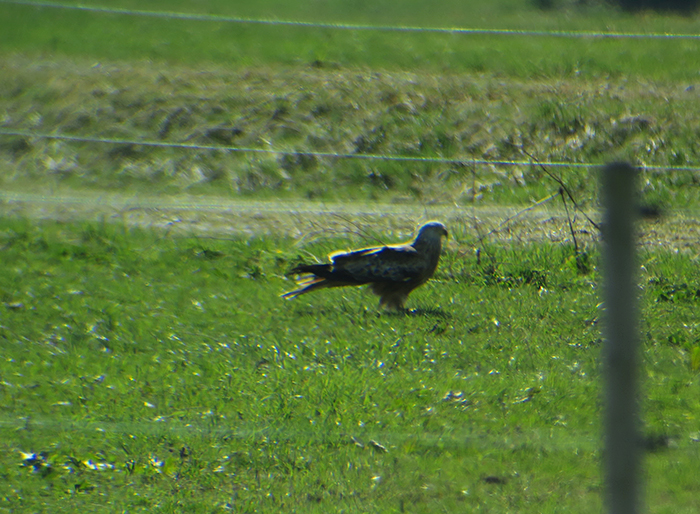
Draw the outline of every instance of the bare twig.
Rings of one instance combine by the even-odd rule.
[[[601,226],[590,218],[580,207],[570,191],[562,179],[551,172],[535,157],[528,152],[521,146],[516,146],[520,151],[538,165],[538,166],[542,171],[559,185],[562,196],[563,199],[565,194],[567,196],[576,210],[582,213],[588,222],[599,231],[601,230]]]
[[[569,211],[568,206],[566,200],[566,196],[564,196],[564,192],[562,188],[560,188],[558,194],[560,194],[562,199],[563,204],[566,212],[568,224],[573,241],[574,245],[574,251],[578,259],[579,252],[579,248],[572,220]]]

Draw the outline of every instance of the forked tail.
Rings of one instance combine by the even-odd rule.
[[[319,289],[322,289],[328,286],[326,279],[332,275],[332,269],[330,264],[312,264],[310,265],[300,265],[290,270],[288,274],[307,275],[311,275],[299,281],[300,288],[283,294],[280,297],[287,299],[293,299],[300,295]]]

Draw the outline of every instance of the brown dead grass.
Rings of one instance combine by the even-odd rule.
[[[72,60],[32,61],[16,56],[0,58],[0,129],[83,136],[285,150],[299,153],[283,155],[202,150],[156,149],[130,144],[92,144],[0,136],[0,182],[6,190],[2,213],[67,220],[103,218],[191,233],[284,234],[299,238],[326,231],[348,231],[353,223],[368,223],[382,231],[410,232],[422,219],[437,218],[448,222],[460,243],[468,246],[487,234],[489,239],[523,244],[535,240],[567,241],[572,238],[558,199],[504,224],[512,215],[559,188],[537,166],[513,167],[401,163],[317,157],[308,152],[367,153],[522,160],[519,145],[541,160],[598,162],[627,156],[636,163],[692,164],[695,160],[696,123],[694,109],[697,93],[684,85],[602,80],[523,80],[485,75],[442,75],[339,68],[319,63],[309,66],[232,71],[221,67],[201,69],[137,63],[91,63]],[[659,222],[642,224],[643,244],[696,251],[699,229],[692,213],[700,180],[696,172],[644,171],[642,183],[645,199],[662,205],[669,214]],[[583,169],[556,170],[584,208],[595,211],[597,186],[596,178]],[[582,241],[596,241],[596,233],[579,215],[575,226]]]
[[[519,246],[532,243],[573,244],[565,210],[552,205],[526,211],[515,207],[476,207],[461,209],[450,206],[423,206],[371,203],[341,203],[329,204],[306,201],[273,201],[233,200],[225,198],[161,197],[128,197],[117,195],[48,196],[11,193],[5,193],[0,196],[0,215],[42,220],[75,221],[105,221],[131,227],[153,228],[173,235],[203,237],[245,237],[284,236],[295,239],[300,246],[324,238],[340,236],[351,239],[362,233],[375,234],[389,242],[397,238],[409,238],[418,224],[435,218],[446,223],[451,235],[448,247],[455,251],[468,253],[481,246],[490,244]],[[638,223],[640,245],[646,249],[700,255],[700,221],[693,211],[666,213],[656,220],[643,220]],[[586,246],[599,244],[599,234],[580,214],[572,218],[578,244]],[[600,218],[594,212],[588,214]]]
[[[363,201],[367,200],[511,204],[528,203],[556,190],[556,186],[534,166],[471,166],[468,159],[527,160],[520,147],[540,160],[601,163],[614,158],[625,158],[637,164],[686,165],[696,162],[695,106],[697,93],[684,85],[619,80],[525,80],[484,75],[442,75],[340,68],[321,64],[273,69],[264,67],[236,71],[210,67],[205,69],[137,63],[90,63],[67,59],[39,62],[17,57],[0,58],[0,129],[75,136],[277,150],[294,154],[258,154],[228,151],[156,148],[132,144],[76,143],[28,137],[0,137],[1,184],[10,189],[64,187],[140,191],[151,193],[198,192],[221,195]],[[654,200],[688,206],[693,200],[681,186],[698,183],[697,173],[649,171],[645,176],[644,189]],[[313,152],[397,155],[464,159],[464,164],[372,161],[314,156]],[[584,203],[593,199],[596,191],[587,171],[567,168],[560,173]]]

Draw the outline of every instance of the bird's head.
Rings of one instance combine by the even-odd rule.
[[[416,241],[425,240],[435,240],[440,241],[443,236],[448,238],[448,232],[446,228],[442,223],[436,221],[432,221],[425,224],[420,228],[417,236]]]

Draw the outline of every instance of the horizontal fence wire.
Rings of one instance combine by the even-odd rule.
[[[19,0],[0,0],[0,4],[11,4],[31,7],[76,10],[96,13],[152,17],[198,21],[294,26],[324,29],[334,29],[473,34],[570,37],[577,38],[642,38],[700,39],[700,34],[666,33],[642,33],[603,31],[560,31],[478,28],[454,28],[370,25],[266,19],[255,19],[221,15],[142,10],[78,4],[63,4],[54,2]],[[0,136],[14,136],[100,144],[139,145],[143,146],[193,150],[220,151],[240,153],[284,155],[306,155],[321,158],[375,160],[482,166],[544,166],[554,168],[600,168],[605,163],[520,160],[494,160],[470,157],[439,157],[354,153],[301,151],[184,143],[143,140],[132,140],[91,136],[79,136],[28,132],[20,130],[0,130]],[[672,165],[651,165],[636,163],[639,168],[647,170],[700,172],[700,167]]]
[[[582,31],[482,28],[401,26],[356,24],[335,22],[318,22],[291,20],[246,18],[225,15],[143,10],[78,4],[63,4],[52,2],[16,0],[0,0],[2,4],[21,5],[38,8],[49,8],[81,11],[105,14],[150,17],[197,21],[300,27],[320,29],[329,29],[365,31],[413,32],[476,35],[521,36],[609,39],[700,39],[700,34],[678,33],[603,31]]]
[[[412,156],[392,154],[377,154],[309,151],[301,150],[288,150],[268,149],[219,145],[211,145],[116,138],[108,138],[92,136],[76,136],[64,134],[53,134],[19,130],[12,130],[0,129],[0,137],[22,137],[27,138],[57,140],[75,143],[84,143],[141,146],[189,150],[218,151],[237,153],[245,153],[275,155],[302,155],[320,158],[374,160],[429,163],[442,164],[452,164],[464,166],[541,166],[555,168],[597,168],[604,167],[605,163],[528,160],[502,160],[467,157],[444,157]],[[700,167],[694,166],[664,165],[650,165],[639,163],[635,166],[642,170],[659,171],[681,171],[700,172]]]

